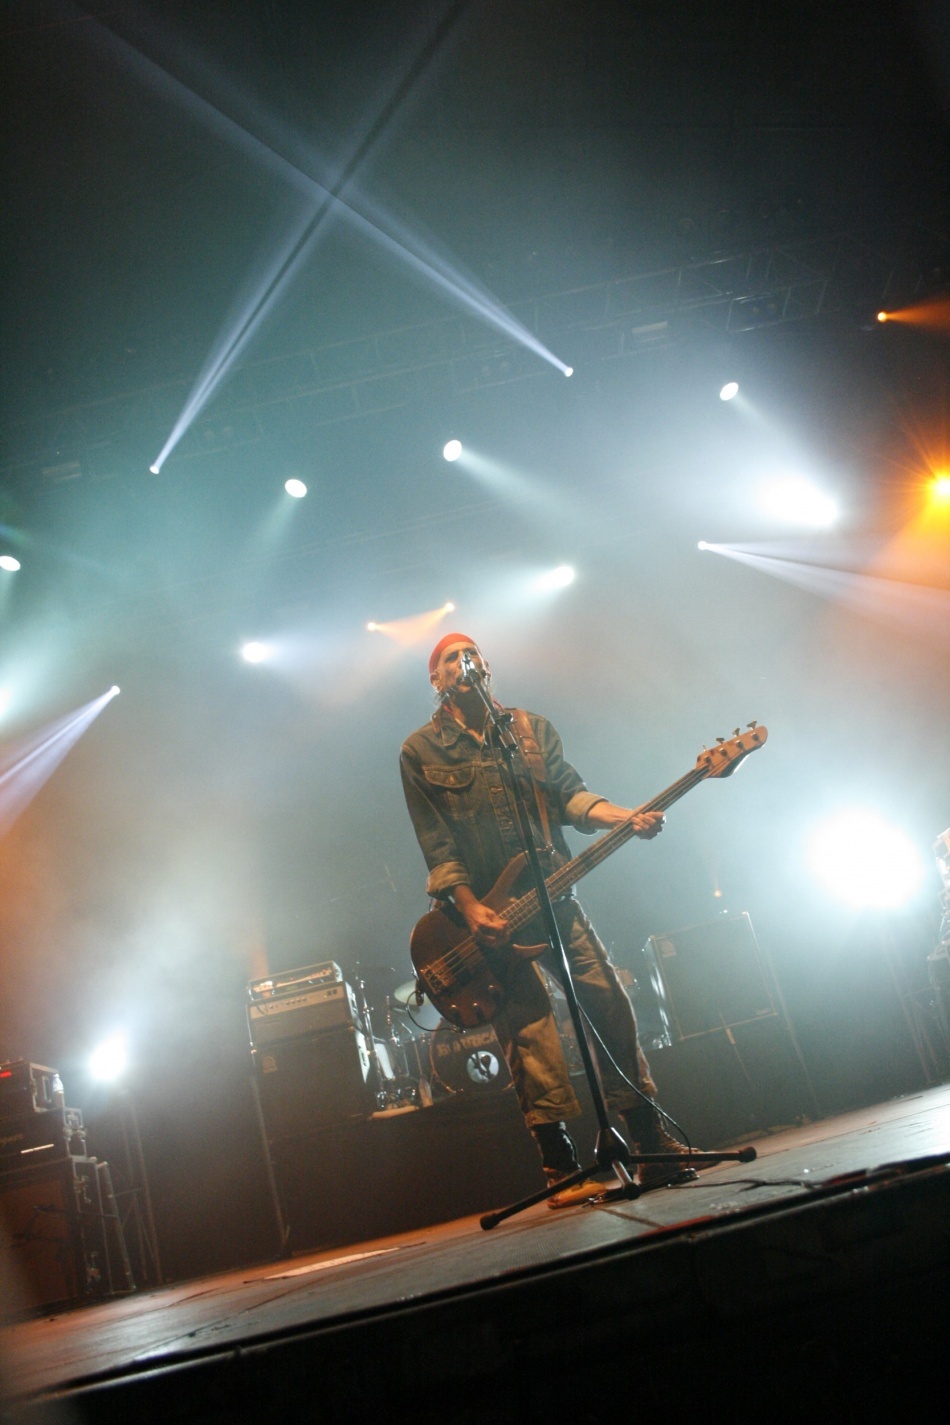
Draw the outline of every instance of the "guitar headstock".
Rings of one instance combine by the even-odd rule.
[[[745,758],[764,744],[768,734],[765,726],[757,726],[753,721],[743,733],[737,728],[730,739],[718,738],[716,747],[704,748],[697,760],[696,766],[705,777],[714,778],[726,777],[732,774]]]

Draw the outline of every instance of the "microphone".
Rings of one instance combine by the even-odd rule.
[[[465,652],[461,654],[460,663],[460,669],[463,679],[470,682],[479,682],[484,680],[484,673],[476,664],[471,654]]]

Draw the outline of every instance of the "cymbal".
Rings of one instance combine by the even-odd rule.
[[[411,980],[401,985],[395,990],[393,998],[399,1008],[405,1010],[413,1023],[420,1029],[430,1032],[438,1028],[442,1021],[442,1016],[433,1004],[423,995],[419,995],[416,980]]]
[[[415,1006],[419,1002],[417,981],[413,979],[398,986],[393,993],[393,998],[400,1007],[404,1009],[411,1003]]]

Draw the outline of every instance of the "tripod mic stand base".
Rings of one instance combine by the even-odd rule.
[[[608,1166],[620,1183],[616,1186],[606,1183],[597,1186],[597,1190],[577,1197],[575,1201],[568,1200],[561,1204],[554,1204],[552,1200],[560,1194],[569,1195],[572,1188],[584,1184],[590,1184],[594,1175],[606,1171],[602,1164],[598,1163],[582,1168],[540,1191],[512,1205],[484,1215],[480,1219],[481,1229],[489,1231],[508,1218],[530,1207],[546,1201],[553,1206],[595,1205],[607,1200],[607,1193],[632,1200],[639,1196],[641,1189],[628,1171],[626,1163],[618,1159]]]

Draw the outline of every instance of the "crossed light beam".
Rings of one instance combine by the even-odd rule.
[[[156,474],[218,389],[262,323],[311,254],[333,218],[340,218],[460,305],[568,376],[573,371],[473,278],[462,273],[446,253],[429,244],[365,194],[343,193],[352,188],[357,175],[453,32],[471,0],[461,0],[445,8],[430,37],[418,50],[405,72],[333,178],[325,175],[322,182],[306,170],[317,166],[316,156],[305,150],[297,136],[285,134],[265,141],[110,30],[110,37],[142,75],[165,96],[174,98],[212,130],[226,137],[305,198],[305,208],[283,234],[255,284],[248,284],[242,299],[235,302],[228,322],[212,349],[165,444],[150,467]],[[260,112],[255,115],[257,126],[274,128],[274,122]],[[280,150],[298,150],[293,161]]]
[[[121,691],[115,686],[104,694],[39,731],[0,751],[0,835],[4,834],[58,767],[73,746],[102,710]]]

